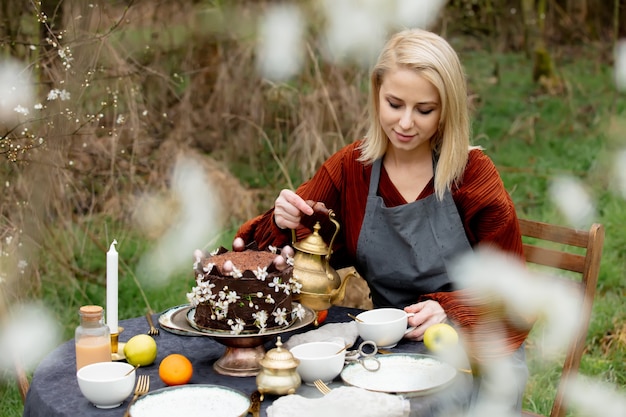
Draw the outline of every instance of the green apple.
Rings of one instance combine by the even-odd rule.
[[[148,335],[141,334],[131,337],[126,343],[123,350],[127,361],[130,364],[136,366],[136,365],[145,366],[152,364],[155,360],[157,356],[157,345],[154,339]]]
[[[458,344],[458,335],[455,329],[450,325],[443,323],[438,323],[427,328],[424,334],[424,343],[427,349],[433,352],[438,352]]]

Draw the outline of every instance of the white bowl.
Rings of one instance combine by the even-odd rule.
[[[343,368],[346,353],[345,349],[338,353],[344,346],[333,342],[311,342],[298,345],[290,349],[293,356],[301,362],[296,370],[306,385],[312,385],[315,380],[320,379],[325,382],[329,383],[340,374]]]
[[[360,320],[356,320],[357,327],[359,335],[363,340],[373,341],[380,348],[390,348],[395,346],[402,338],[407,330],[408,320],[408,315],[404,310],[395,308],[380,308],[362,312],[356,316]]]
[[[83,395],[92,403],[97,407],[105,409],[118,407],[133,391],[136,375],[132,365],[125,362],[100,362],[84,366],[77,371],[77,378],[79,387]],[[130,371],[129,375],[124,375]]]

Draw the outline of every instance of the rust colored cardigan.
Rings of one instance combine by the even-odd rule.
[[[458,186],[451,190],[469,242],[475,248],[479,245],[492,245],[523,260],[523,251],[519,227],[514,206],[492,161],[481,150],[472,150],[462,180]],[[331,262],[335,268],[354,265],[357,243],[365,212],[371,169],[371,165],[365,165],[357,160],[359,154],[358,141],[345,147],[329,158],[311,179],[300,186],[296,191],[303,199],[324,202],[327,208],[334,210],[341,229],[335,241]],[[493,347],[493,329],[491,324],[498,323],[498,333],[504,333],[504,337],[498,337],[505,347],[505,353],[514,351],[522,344],[528,333],[528,329],[519,329],[501,315],[501,310],[467,289],[448,292],[425,294],[416,294],[415,302],[431,298],[439,302],[452,322],[458,325],[473,349],[482,351],[474,358],[480,362],[488,358],[502,356],[502,349]],[[278,229],[273,220],[273,208],[265,213],[246,222],[239,228],[237,235],[247,243],[255,241],[261,249],[270,245],[280,247],[291,242],[291,231]],[[304,219],[297,231],[297,241],[311,234],[314,221],[320,221],[324,240],[329,242],[335,228],[324,215],[316,214]],[[407,204],[382,167],[378,193],[382,197],[387,207]],[[432,179],[421,193],[418,200],[434,193],[434,185]]]

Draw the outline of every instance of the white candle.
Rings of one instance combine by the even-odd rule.
[[[118,242],[114,239],[107,254],[106,294],[106,323],[109,327],[111,334],[118,334],[118,255],[115,246]]]

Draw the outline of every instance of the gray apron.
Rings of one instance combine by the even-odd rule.
[[[453,258],[471,249],[457,209],[450,192],[446,191],[443,200],[439,201],[434,193],[428,197],[396,207],[386,207],[381,197],[377,195],[382,159],[378,159],[373,164],[364,219],[358,239],[356,257],[360,272],[367,281],[371,291],[373,304],[376,308],[392,306],[400,308],[416,303],[420,295],[452,290],[452,282],[448,275],[446,267]]]

